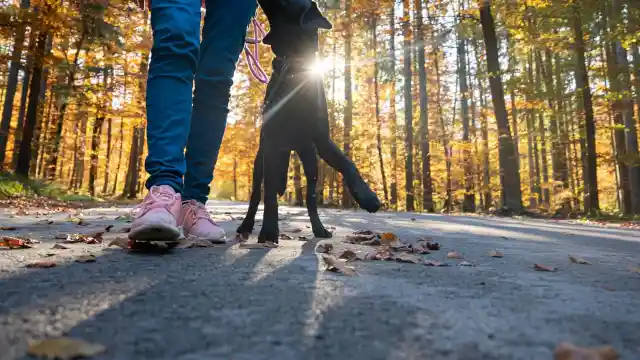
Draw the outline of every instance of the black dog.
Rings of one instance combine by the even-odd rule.
[[[283,194],[286,188],[288,166],[291,151],[296,151],[302,163],[307,182],[306,203],[314,235],[323,238],[331,237],[331,233],[326,230],[319,219],[316,200],[317,160],[316,153],[332,167],[342,173],[350,192],[360,207],[370,212],[376,212],[381,206],[379,199],[363,180],[353,162],[347,158],[330,138],[328,120],[328,111],[321,77],[310,74],[308,67],[313,60],[318,49],[318,29],[331,29],[331,24],[321,13],[314,2],[307,0],[260,0],[260,4],[270,22],[270,31],[262,42],[270,45],[276,57],[272,62],[273,73],[267,87],[263,109],[263,122],[260,135],[260,145],[254,163],[252,191],[248,213],[236,232],[241,234],[252,233],[260,199],[260,188],[264,178],[264,223],[258,238],[259,242],[278,242],[279,233],[277,196]]]

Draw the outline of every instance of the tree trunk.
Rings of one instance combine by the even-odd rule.
[[[391,140],[391,147],[390,152],[391,158],[390,201],[392,209],[397,210],[398,200],[398,192],[397,188],[398,180],[397,172],[398,168],[397,153],[397,136],[396,99],[396,67],[395,30],[395,6],[390,6],[389,26],[392,36],[390,36],[390,68],[391,76],[390,76],[392,84],[390,94],[390,116],[389,120],[390,124]]]
[[[107,144],[105,164],[105,171],[103,185],[101,192],[103,195],[107,193],[110,174],[110,169],[112,142],[112,118],[107,118]]]
[[[301,169],[299,157],[294,153],[293,159],[294,167],[293,165],[294,175],[294,192],[295,190],[294,205],[297,206],[303,206],[303,193],[301,177]]]
[[[121,168],[124,144],[124,120],[121,116],[120,120],[119,141],[119,147],[117,164],[116,168],[115,177],[110,194],[111,195],[116,194],[117,188]],[[125,82],[126,85],[126,79]]]
[[[81,50],[87,35],[86,31],[84,29],[79,39],[76,44],[76,50],[71,68],[68,73],[66,86],[68,87],[68,92],[66,95],[62,95],[62,104],[58,112],[58,118],[56,122],[56,130],[54,140],[54,144],[48,167],[49,172],[48,177],[50,180],[54,180],[57,170],[58,159],[61,148],[61,140],[65,114],[68,106],[68,101],[73,91],[75,84],[75,77]]]
[[[489,79],[495,115],[498,127],[499,139],[499,153],[500,175],[503,197],[503,206],[517,213],[523,211],[522,207],[520,183],[514,144],[511,136],[504,97],[498,54],[498,43],[495,30],[495,26],[489,0],[480,0],[480,18],[485,42]]]
[[[473,184],[474,175],[473,166],[473,162],[471,156],[470,129],[470,125],[469,104],[468,100],[469,96],[469,89],[467,81],[467,59],[466,40],[463,36],[462,30],[459,23],[457,35],[458,69],[458,75],[461,98],[461,111],[463,130],[463,160],[465,176],[464,180],[465,188],[465,193],[461,209],[465,212],[475,212],[475,194]],[[461,1],[460,9],[462,12],[463,6]]]
[[[46,170],[45,166],[47,162],[46,151],[47,143],[49,139],[50,127],[52,115],[52,110],[55,96],[54,98],[53,87],[50,92],[49,101],[47,112],[45,119],[44,125],[42,129],[41,139],[38,152],[39,160],[37,157],[37,166],[36,177],[43,177]]]
[[[41,112],[41,118],[36,126],[35,143],[33,148],[34,152],[32,156],[35,161],[31,162],[30,176],[36,178],[42,175],[41,166],[43,159],[44,147],[46,142],[49,125],[51,111],[53,103],[53,91],[51,88],[49,97],[47,99],[47,81],[50,70],[48,67],[44,69],[43,76],[43,83],[41,91],[41,104],[45,104],[48,103],[46,113],[43,105]],[[51,45],[51,40],[48,44]]]
[[[96,189],[95,182],[97,178],[98,164],[99,158],[98,158],[100,139],[100,134],[104,121],[105,121],[104,114],[102,114],[95,118],[92,128],[91,145],[90,159],[89,182],[89,192],[92,197],[96,195]]]
[[[581,18],[579,11],[579,7],[575,6],[572,18],[573,22],[574,42],[574,46],[576,53],[576,69],[574,73],[577,92],[578,115],[583,125],[583,129],[586,139],[586,158],[583,170],[584,196],[584,204],[585,212],[589,214],[599,211],[597,172],[596,143],[595,138],[596,132],[591,90],[589,82],[588,70],[586,66],[584,37]]]
[[[404,98],[405,130],[405,182],[406,202],[405,207],[406,211],[414,211],[413,164],[413,122],[412,86],[411,51],[412,47],[411,36],[410,13],[410,0],[403,0],[403,22],[402,27],[403,31],[404,69],[403,75],[404,79]]]
[[[19,155],[17,161],[15,170],[16,174],[26,177],[28,177],[30,167],[33,137],[39,111],[39,105],[41,93],[43,69],[44,65],[44,59],[47,42],[48,32],[42,31],[38,36],[37,44],[34,55],[34,65],[32,74],[29,98],[29,103],[26,118],[26,122],[23,131],[23,137],[20,143]]]
[[[389,198],[386,175],[384,165],[382,143],[382,120],[380,114],[380,104],[379,81],[379,66],[377,61],[374,61],[374,71],[373,80],[375,104],[375,114],[377,127],[376,136],[376,144],[378,156],[381,177],[382,179],[383,190],[386,204],[389,204]],[[371,21],[372,39],[372,46],[374,54],[378,54],[377,19],[374,14]]]
[[[350,157],[351,153],[351,136],[353,112],[352,80],[351,67],[351,45],[352,40],[351,17],[351,0],[345,0],[346,21],[345,24],[346,29],[345,42],[345,48],[344,79],[345,93],[344,126],[343,140],[345,156]],[[352,206],[352,199],[343,179],[342,207],[348,208]]]
[[[137,126],[133,130],[133,135],[131,143],[129,161],[125,183],[125,186],[123,195],[129,199],[133,199],[137,197],[137,192],[139,173],[139,167],[138,162],[140,155],[140,140],[141,132],[145,129]]]
[[[440,123],[441,140],[444,150],[445,163],[446,167],[445,190],[445,202],[444,209],[448,212],[452,212],[452,181],[451,172],[452,168],[451,161],[451,149],[447,127],[445,122],[441,96],[442,91],[439,61],[439,55],[437,51],[433,51],[434,61],[434,67],[436,78],[436,97],[439,125]]]
[[[9,71],[3,107],[2,118],[0,124],[0,169],[4,168],[4,164],[6,153],[6,149],[11,121],[15,95],[17,87],[19,70],[21,65],[22,50],[24,46],[26,27],[24,23],[20,23],[16,29],[13,50],[11,54]],[[21,0],[20,9],[28,9],[30,5],[30,0]]]

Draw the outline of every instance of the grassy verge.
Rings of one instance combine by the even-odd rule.
[[[0,174],[0,200],[20,198],[25,198],[44,197],[62,201],[79,202],[95,202],[101,200],[90,196],[82,194],[72,194],[62,187],[54,183],[50,183],[39,180],[27,179],[5,172]]]

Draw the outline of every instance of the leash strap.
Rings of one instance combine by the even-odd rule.
[[[261,23],[254,16],[251,20],[251,24],[253,28],[254,37],[245,39],[244,49],[245,57],[251,73],[259,82],[264,84],[268,83],[268,77],[266,73],[259,63],[259,45],[267,33]],[[250,45],[253,45],[253,53],[252,50]]]

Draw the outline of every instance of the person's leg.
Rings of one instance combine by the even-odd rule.
[[[182,224],[185,234],[190,237],[209,240],[215,242],[222,242],[225,238],[224,230],[215,224],[204,206],[209,194],[214,168],[225,130],[228,111],[228,105],[233,76],[238,59],[243,49],[247,27],[251,18],[256,13],[256,0],[207,0],[206,5],[207,12],[204,20],[203,36],[195,79],[195,88],[191,126],[187,143],[186,162],[186,171],[184,180],[183,205],[182,211],[183,215]]]
[[[207,0],[202,42],[196,75],[191,128],[187,144],[185,184],[183,196],[185,200],[193,199],[204,204],[208,197],[214,169],[225,130],[232,79],[239,56],[243,49],[248,24],[256,9],[256,0]]]
[[[189,124],[191,116],[193,79],[198,55],[200,33],[200,0],[153,0],[151,6],[151,24],[154,40],[147,84],[147,131],[148,153],[145,165],[149,176],[145,186],[150,190],[144,201],[136,210],[129,238],[135,241],[174,241],[181,235],[177,225],[181,212],[181,193],[183,186],[182,177],[185,169],[184,150],[189,130]]]

